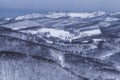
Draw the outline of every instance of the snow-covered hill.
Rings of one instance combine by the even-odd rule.
[[[7,78],[15,79],[19,78],[18,80],[22,79],[27,80],[31,79],[33,80],[40,79],[47,80],[51,79],[52,80],[107,80],[119,80],[120,78],[120,61],[119,57],[120,49],[120,13],[113,13],[101,11],[97,11],[99,12],[85,13],[77,13],[73,12],[67,13],[62,12],[58,13],[54,12],[50,12],[42,14],[36,13],[23,15],[11,18],[0,18],[0,63],[1,61],[0,68],[2,69],[0,77],[0,79],[4,79],[1,76],[3,76]],[[6,74],[6,69],[9,73],[13,73],[15,74],[13,75],[7,73]],[[28,72],[32,73],[30,74],[26,73]],[[22,73],[23,71],[24,75],[20,73]],[[14,75],[17,75],[17,77],[15,76]]]
[[[13,29],[14,30],[19,30],[26,33],[37,34],[37,33],[39,34],[48,32],[49,33],[50,33],[49,37],[53,37],[58,38],[64,40],[70,40],[83,37],[83,35],[85,36],[98,35],[100,33],[99,29],[97,33],[94,31],[96,30],[90,31],[91,29],[95,29],[99,27],[97,23],[93,20],[90,18],[95,18],[97,17],[104,16],[108,13],[107,12],[99,11],[100,12],[86,13],[56,13],[50,12],[47,14],[48,13],[40,14],[36,13],[25,15],[20,16],[7,20],[7,22],[2,24],[2,26]],[[88,27],[90,23],[91,25],[92,23],[94,24],[89,27],[88,28],[87,26],[88,23]],[[87,20],[84,19],[90,19],[93,21],[91,22]],[[84,29],[90,29],[88,31],[84,31]],[[108,17],[106,20],[108,21]],[[70,26],[74,25],[73,26],[73,27]],[[86,26],[84,27],[83,27],[81,26]],[[37,30],[35,30],[36,27]],[[84,28],[86,27],[87,27],[87,28]],[[33,27],[34,29],[32,29]],[[77,28],[79,29],[76,29]],[[30,29],[32,30],[29,30]]]

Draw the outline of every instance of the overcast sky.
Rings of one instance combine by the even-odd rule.
[[[120,11],[120,0],[0,0],[0,16],[4,15],[8,16],[7,15],[13,15],[21,13],[37,12],[42,11],[70,11],[85,12],[100,11],[100,10],[107,11],[112,11],[112,12],[116,11]],[[9,14],[8,13],[9,11]]]

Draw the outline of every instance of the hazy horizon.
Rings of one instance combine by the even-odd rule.
[[[119,7],[120,0],[113,0],[115,1],[111,0],[73,0],[75,1],[71,0],[8,0],[10,1],[6,0],[0,0],[0,17],[8,17],[17,16],[22,14],[35,13],[47,12],[51,11],[55,11],[70,12],[87,12],[102,11],[117,12],[119,12],[120,10],[120,5]]]

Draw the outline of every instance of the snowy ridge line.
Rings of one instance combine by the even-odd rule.
[[[61,12],[63,13],[59,12],[60,13],[54,12],[49,12],[45,14],[34,13],[20,16],[13,18],[16,20],[30,19],[39,18],[45,17],[50,18],[54,18],[67,17],[76,18],[74,17],[83,18],[90,18],[104,15],[107,13],[103,11],[97,11],[99,12],[85,13],[77,13],[73,12],[67,13]]]

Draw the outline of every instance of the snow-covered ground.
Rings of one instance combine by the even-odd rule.
[[[63,40],[67,40],[72,38],[73,36],[70,32],[58,29],[48,28],[41,28],[43,29],[33,30],[29,30],[26,32],[33,34],[46,34],[46,37],[54,37],[59,38]],[[23,30],[23,32],[24,32],[24,31]]]
[[[87,13],[72,13],[74,12],[67,13],[63,13],[59,12],[61,13],[53,12],[49,12],[48,14],[44,14],[34,13],[20,16],[16,17],[15,20],[19,20],[28,19],[40,18],[43,17],[54,18],[67,17],[68,16],[74,18],[76,17],[81,18],[90,18],[104,15],[107,13],[103,11],[97,11],[99,12]]]
[[[64,40],[69,40],[70,41],[74,39],[81,38],[94,35],[98,35],[102,33],[101,32],[100,29],[96,29],[83,31],[80,31],[78,35],[76,35],[73,33],[71,33],[68,31],[58,29],[50,28],[43,28],[36,30],[31,30],[23,31],[21,32],[25,32],[33,34],[40,34],[38,35],[43,34],[45,34],[47,38],[48,37],[49,38],[50,37],[54,37]]]
[[[97,35],[101,34],[101,32],[99,28],[98,29],[88,30],[84,31],[80,31],[78,36],[75,36],[73,39],[81,38],[90,36]]]
[[[15,20],[19,20],[28,19],[32,19],[36,18],[45,17],[44,14],[32,13],[33,14],[29,14],[16,17]]]
[[[105,18],[104,22],[105,21],[107,22],[112,21],[118,21],[120,19],[116,18],[109,17]]]
[[[33,21],[27,20],[23,20],[25,21],[22,21],[14,23],[3,25],[4,26],[8,28],[10,28],[14,30],[23,29],[21,28],[26,28],[34,26],[41,26],[39,25],[43,26],[41,24]]]
[[[73,17],[86,18],[90,18],[100,16],[107,14],[106,13],[102,11],[97,11],[99,12],[87,13],[68,13],[68,16],[72,17],[75,18]]]

